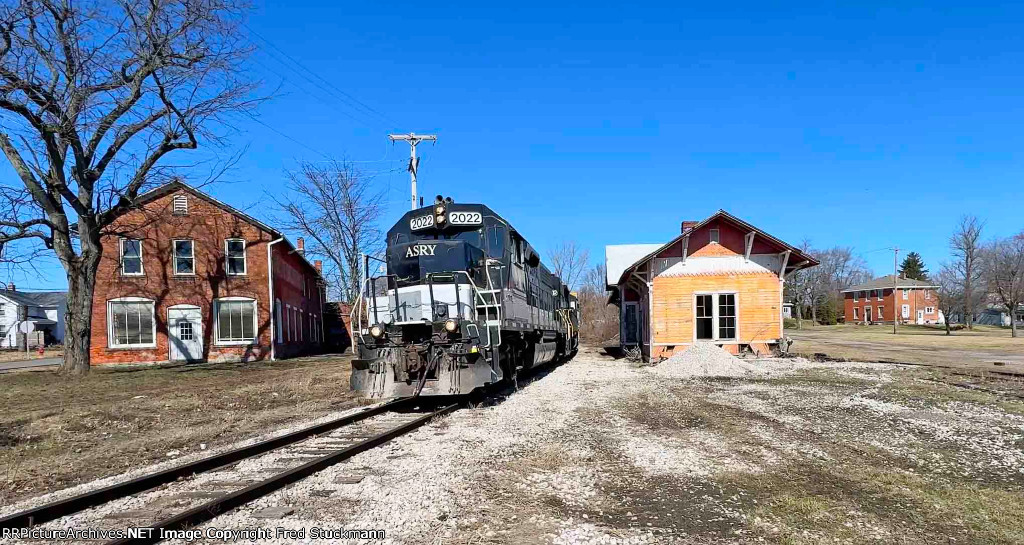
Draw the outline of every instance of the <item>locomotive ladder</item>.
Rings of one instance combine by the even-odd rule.
[[[502,304],[501,297],[503,289],[485,289],[483,290],[478,290],[479,300],[477,306],[478,315],[483,315],[487,333],[487,348],[497,348],[501,343],[501,318]]]

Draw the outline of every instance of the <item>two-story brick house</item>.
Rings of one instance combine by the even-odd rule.
[[[116,219],[103,238],[103,257],[100,263],[93,303],[91,357],[93,364],[177,361],[244,361],[319,353],[323,338],[323,307],[325,300],[319,262],[311,265],[303,255],[301,238],[296,249],[279,231],[194,188],[176,180],[138,197],[136,206]]]
[[[930,282],[887,275],[841,291],[844,302],[845,321],[849,323],[892,323],[895,318],[901,323],[934,324],[943,323],[944,318],[939,308],[937,292],[938,287]]]

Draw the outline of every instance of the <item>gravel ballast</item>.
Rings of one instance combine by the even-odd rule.
[[[384,530],[384,543],[669,543],[931,541],[955,536],[957,542],[1004,541],[1015,532],[1003,514],[1024,505],[1019,490],[1024,481],[1024,408],[1007,400],[916,380],[918,370],[884,364],[832,363],[772,359],[740,360],[754,368],[745,373],[665,376],[644,368],[586,350],[573,361],[556,368],[496,405],[462,410],[207,523],[202,529],[282,528],[306,532],[307,542],[376,543],[382,540],[307,540],[312,529]],[[947,499],[978,496],[986,501],[967,510]],[[298,540],[284,537],[264,542],[293,543]]]

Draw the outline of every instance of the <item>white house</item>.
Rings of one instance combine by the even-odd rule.
[[[62,342],[64,334],[64,317],[66,309],[66,292],[17,292],[13,284],[9,284],[7,289],[0,289],[0,348],[23,348],[27,332],[29,347]]]

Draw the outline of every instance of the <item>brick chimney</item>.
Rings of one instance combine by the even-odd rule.
[[[681,233],[685,233],[693,229],[699,222],[697,221],[683,221],[681,225]]]
[[[304,238],[302,237],[298,237],[297,242],[297,251],[300,255],[304,255]]]
[[[314,268],[316,269],[318,273],[322,275],[322,261],[320,260],[314,260]]]

